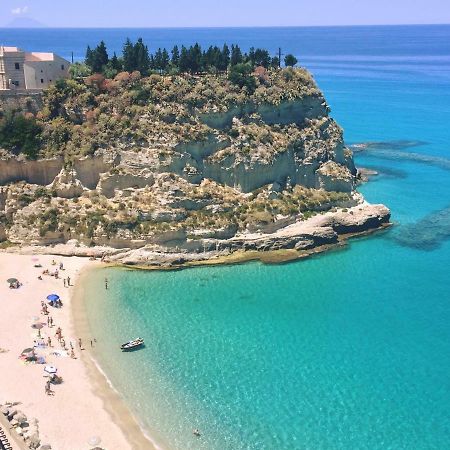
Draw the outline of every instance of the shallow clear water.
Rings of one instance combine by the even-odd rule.
[[[106,269],[89,276],[86,304],[102,367],[146,428],[165,447],[183,449],[450,449],[450,294],[450,215],[445,213],[450,206],[450,26],[431,27],[374,27],[252,30],[232,29],[210,30],[89,30],[82,36],[70,30],[58,42],[67,55],[74,45],[77,56],[83,54],[85,42],[94,43],[104,36],[110,48],[118,48],[126,36],[146,35],[156,46],[198,40],[214,43],[226,41],[287,49],[313,71],[332,108],[332,114],[344,128],[347,142],[381,141],[387,143],[381,151],[376,149],[356,155],[357,165],[376,168],[381,174],[361,189],[369,201],[387,204],[392,210],[395,227],[387,233],[352,241],[349,248],[288,265],[266,266],[256,262],[237,266],[198,268],[175,272],[148,272]],[[39,36],[22,30],[1,38],[8,45],[19,39],[42,48],[57,31],[49,30]],[[118,352],[118,344],[138,335],[146,338],[146,349],[129,354]],[[423,145],[407,146],[392,141],[422,141]],[[204,435],[195,440],[190,433],[197,426]],[[108,276],[110,289],[105,293],[103,278]],[[71,33],[78,35],[77,41],[70,41]]]

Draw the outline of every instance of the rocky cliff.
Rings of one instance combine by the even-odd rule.
[[[42,109],[32,119],[40,129],[37,159],[31,160],[21,155],[20,145],[4,149],[0,161],[0,224],[0,238],[15,244],[62,244],[76,239],[79,245],[139,249],[167,253],[233,252],[237,249],[307,248],[337,241],[338,234],[376,229],[389,221],[389,211],[383,207],[371,209],[354,190],[356,171],[350,150],[345,147],[342,130],[329,115],[329,109],[323,96],[308,73],[302,69],[266,72],[263,78],[257,76],[257,89],[251,93],[237,87],[221,77],[141,77],[135,74],[120,74],[113,80],[87,80],[82,83],[71,80],[44,93]],[[333,226],[318,226],[326,230],[318,237],[302,229],[301,238],[292,238],[291,231],[314,216],[321,217],[327,212],[333,216]],[[344,217],[350,217],[349,208],[362,208],[361,223],[346,227]]]

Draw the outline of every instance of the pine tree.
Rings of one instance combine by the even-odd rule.
[[[171,62],[174,67],[179,67],[180,55],[179,49],[177,45],[175,45],[172,50],[171,52],[172,58],[171,57]]]
[[[102,40],[95,50],[95,54],[96,60],[100,68],[104,66],[108,63],[109,59],[106,47],[105,42]]]
[[[154,68],[160,71],[162,70],[162,51],[159,47],[154,56]]]
[[[197,42],[195,45],[190,47],[189,52],[189,69],[191,73],[197,73],[202,69],[201,64],[202,57],[202,53],[200,45]]]
[[[229,48],[227,44],[224,44],[223,48],[220,54],[220,56],[217,67],[219,71],[226,71],[230,62],[230,52]]]
[[[166,71],[169,65],[170,61],[170,59],[168,51],[164,48],[162,52],[161,65],[161,67],[163,71]]]
[[[285,56],[284,61],[286,66],[291,67],[295,66],[298,62],[297,58],[293,55],[291,54],[289,54]]]
[[[243,57],[242,52],[239,46],[237,45],[232,45],[231,48],[231,55],[230,62],[231,66],[233,66],[239,64],[243,62]]]
[[[124,70],[130,72],[134,71],[135,70],[137,65],[136,60],[135,54],[134,47],[130,39],[128,37],[123,48],[123,62]]]
[[[111,67],[119,72],[122,70],[122,63],[117,56],[115,52],[114,52],[113,56],[110,61],[111,65]]]
[[[136,63],[134,70],[137,70],[144,76],[148,74],[150,67],[150,59],[149,55],[148,48],[143,42],[142,38],[139,38],[134,47],[134,52]]]
[[[181,48],[180,56],[179,61],[179,66],[180,72],[185,73],[189,71],[190,69],[189,53],[186,47],[183,45]]]
[[[93,61],[93,52],[90,47],[89,44],[87,47],[85,59],[85,64],[91,68],[92,71]]]

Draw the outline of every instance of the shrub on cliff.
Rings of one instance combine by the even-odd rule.
[[[0,119],[0,146],[12,152],[17,152],[25,154],[28,158],[35,159],[38,155],[40,144],[41,127],[37,124],[35,118],[32,116],[25,117],[24,115],[12,112],[7,112],[4,117]]]

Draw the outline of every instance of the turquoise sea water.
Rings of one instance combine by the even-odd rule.
[[[450,125],[450,26],[422,27],[368,27],[303,29],[137,30],[89,30],[83,35],[70,30],[20,31],[0,30],[1,42],[44,48],[53,39],[66,54],[82,55],[85,43],[94,43],[104,36],[110,48],[118,48],[126,36],[144,35],[157,46],[198,41],[216,43],[225,41],[274,48],[280,46],[295,54],[313,72],[332,109],[332,115],[344,127],[347,143],[378,141],[384,144],[354,156],[358,165],[377,169],[381,174],[360,189],[369,201],[388,204],[396,226],[386,233],[352,241],[348,248],[287,265],[267,266],[256,262],[237,266],[198,268],[175,272],[148,272],[108,269],[93,273],[87,281],[89,294],[85,299],[100,365],[147,430],[162,447],[174,449],[450,449]],[[118,344],[138,335],[146,339],[146,349],[129,354],[118,352]],[[203,431],[200,440],[191,435],[193,427]],[[105,294],[103,278],[109,278],[109,290]]]

